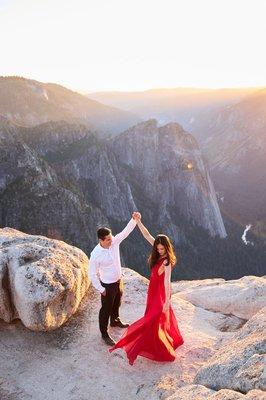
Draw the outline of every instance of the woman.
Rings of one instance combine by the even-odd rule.
[[[176,357],[175,349],[184,343],[182,336],[179,331],[178,325],[172,308],[170,303],[171,293],[171,270],[176,263],[176,259],[172,245],[169,239],[166,235],[158,235],[154,238],[140,220],[140,213],[137,224],[143,235],[153,247],[152,252],[148,260],[151,271],[150,280],[147,297],[146,308],[144,316],[130,325],[117,343],[108,350],[111,352],[118,348],[124,348],[127,354],[129,364],[133,364],[138,355],[157,361],[174,361]]]

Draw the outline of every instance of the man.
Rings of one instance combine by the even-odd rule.
[[[138,212],[134,212],[131,219],[124,229],[121,232],[114,236],[109,228],[104,227],[98,229],[97,234],[99,242],[92,251],[90,256],[89,271],[90,278],[93,285],[101,294],[101,308],[99,312],[99,326],[102,337],[106,344],[110,346],[114,345],[115,341],[113,339],[108,333],[108,323],[110,317],[110,325],[125,328],[130,325],[122,322],[119,317],[119,306],[120,308],[123,289],[122,274],[119,247],[120,243],[132,232],[136,225],[138,216]]]

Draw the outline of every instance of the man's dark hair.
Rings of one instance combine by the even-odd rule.
[[[97,235],[98,239],[104,240],[106,236],[107,236],[111,233],[112,233],[110,229],[105,227],[101,227],[103,228],[99,228],[97,231]]]

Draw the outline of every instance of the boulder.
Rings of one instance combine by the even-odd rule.
[[[88,259],[83,251],[62,241],[48,238],[43,236],[30,235],[11,228],[2,228],[0,232],[0,318],[7,322],[19,318],[28,329],[39,331],[46,331],[58,328],[76,312],[81,300],[89,287],[88,268]]]

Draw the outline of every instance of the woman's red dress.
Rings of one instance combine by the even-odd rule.
[[[126,330],[119,341],[115,345],[109,349],[109,353],[118,348],[124,348],[127,354],[129,364],[133,364],[138,355],[157,361],[174,361],[176,357],[175,349],[184,343],[182,336],[179,331],[178,324],[171,305],[166,313],[162,312],[165,300],[164,273],[159,274],[158,271],[165,257],[157,261],[151,271],[150,281],[148,289],[146,308],[144,316],[130,325]]]

